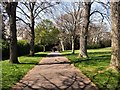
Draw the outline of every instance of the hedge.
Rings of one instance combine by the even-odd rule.
[[[43,47],[42,46],[38,44],[39,45],[35,45],[34,48],[35,52],[38,52],[43,51]]]
[[[21,56],[29,54],[30,48],[30,46],[28,42],[24,40],[18,40],[17,44],[18,50],[18,56]],[[9,59],[9,43],[6,41],[2,41],[2,60]],[[42,51],[42,47],[38,45],[35,45],[35,52],[39,52]]]
[[[2,41],[2,59],[8,59],[9,57],[9,43],[6,41]]]
[[[30,47],[28,42],[24,40],[20,40],[17,42],[18,52],[18,56],[22,56],[28,54],[29,54]]]

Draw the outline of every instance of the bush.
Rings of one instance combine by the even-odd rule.
[[[94,49],[101,48],[101,46],[97,44],[93,44],[95,45],[87,45],[87,49]]]
[[[18,56],[20,56],[24,55],[29,54],[30,47],[28,42],[24,40],[20,40],[17,42],[18,48]]]
[[[103,40],[99,42],[101,43],[100,44],[102,48],[107,47],[111,47],[111,40]]]
[[[38,44],[34,46],[35,52],[38,52],[43,51],[43,47],[40,45]]]
[[[29,54],[30,48],[30,47],[29,43],[25,40],[18,40],[17,43],[18,52],[18,56],[21,56]],[[9,43],[6,41],[2,41],[2,60],[8,59],[9,57]],[[44,50],[43,49],[42,46],[39,45],[35,45],[35,52],[39,52]]]
[[[17,42],[18,48],[18,56],[20,56],[24,55],[29,54],[29,48],[30,50],[29,45],[25,40],[20,40]],[[3,40],[2,43],[2,60],[8,59],[10,54],[9,51],[9,43],[8,42]]]
[[[8,59],[9,57],[9,43],[7,41],[3,41],[2,39],[2,59],[5,60],[3,59]]]

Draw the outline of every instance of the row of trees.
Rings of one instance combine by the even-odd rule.
[[[12,1],[10,2],[3,2],[3,6],[9,18],[9,23],[10,29],[9,27],[10,31],[9,29],[10,33],[10,62],[13,63],[19,63],[17,53],[17,37],[16,33],[17,31],[16,26],[16,22],[17,20],[21,20],[23,22],[27,25],[28,25],[29,29],[31,30],[30,32],[31,36],[30,45],[30,55],[32,55],[33,57],[34,53],[34,43],[35,35],[34,31],[35,21],[36,18],[40,16],[39,15],[40,13],[48,8],[53,6],[57,4],[58,3],[44,2],[39,2],[39,6],[37,2],[38,1],[30,2],[18,2],[20,3],[16,2],[12,2]],[[19,12],[22,16],[23,14],[25,19],[22,18],[18,16],[16,16],[16,12]],[[16,9],[18,8],[19,10],[17,11]],[[22,7],[23,5],[24,7],[24,8]],[[24,9],[25,7],[26,11]],[[21,5],[18,5],[19,4]]]
[[[96,14],[97,13],[102,16],[102,20],[108,15],[96,9],[92,10],[92,5],[94,2],[95,1],[88,0],[84,0],[84,2],[72,2],[71,4],[72,8],[70,11],[70,7],[67,6],[67,3],[66,5],[62,4],[63,5],[62,10],[64,10],[62,15],[56,18],[55,21],[57,28],[53,27],[50,27],[49,24],[51,24],[52,23],[48,21],[44,21],[44,24],[37,24],[40,25],[38,31],[36,28],[36,32],[40,32],[39,31],[41,28],[40,34],[43,34],[37,36],[41,39],[37,40],[36,41],[36,42],[40,42],[45,48],[46,44],[46,43],[43,44],[41,37],[42,38],[47,37],[45,33],[55,32],[56,34],[60,31],[58,30],[59,28],[61,33],[59,36],[62,48],[63,52],[64,51],[63,40],[64,32],[70,31],[69,32],[70,37],[71,35],[72,45],[72,52],[74,55],[74,44],[77,31],[79,31],[80,37],[80,51],[79,56],[84,57],[88,57],[87,50],[87,43],[89,28],[90,22],[92,15]],[[19,2],[4,2],[3,5],[9,17],[10,27],[10,59],[11,63],[18,63],[17,54],[17,45],[16,30],[17,32],[16,25],[16,18],[24,22],[30,28],[31,36],[30,44],[31,46],[30,55],[34,55],[34,45],[35,37],[34,28],[36,19],[40,18],[42,17],[38,15],[43,11],[46,12],[44,13],[48,12],[48,8],[52,7],[57,4],[55,3],[51,4],[52,3],[44,2],[45,3],[41,2],[37,3],[38,2],[21,2],[19,6],[18,3]],[[113,2],[111,0],[111,11],[112,29],[112,54],[111,63],[110,65],[116,68],[120,69],[120,41],[119,36],[120,38],[120,32],[119,25],[120,21],[119,19],[120,15],[119,8],[120,2]],[[18,12],[26,17],[25,21],[24,19],[20,17],[16,17],[16,12],[16,8],[20,9],[17,12]],[[97,2],[100,3],[104,8],[104,9],[108,10],[109,5],[101,2]],[[26,13],[20,6],[26,7],[29,13]],[[44,39],[47,40],[46,42],[49,42],[48,39]],[[45,23],[48,24],[44,26]],[[46,27],[47,25],[48,25],[48,27]],[[58,2],[56,3],[59,4]],[[51,31],[46,31],[49,30]],[[59,8],[61,8],[60,6]],[[52,14],[54,14],[53,12]],[[28,23],[27,21],[28,19]],[[48,35],[50,35],[49,33]],[[56,37],[58,36],[54,36]],[[51,29],[48,29],[49,28]]]
[[[75,48],[75,39],[79,34],[80,40],[80,51],[79,56],[84,57],[88,57],[87,52],[87,44],[88,32],[90,32],[89,24],[94,24],[92,20],[94,15],[99,16],[101,17],[99,18],[97,16],[97,20],[98,19],[102,20],[97,22],[101,22],[99,24],[103,22],[103,19],[108,19],[107,14],[108,10],[105,9],[108,7],[107,5],[103,7],[104,3],[97,2],[89,0],[84,0],[84,2],[77,2],[63,3],[59,3],[62,5],[56,9],[55,13],[57,10],[59,11],[62,10],[62,11],[59,16],[58,18],[57,15],[58,17],[58,13],[56,14],[56,13],[53,14],[57,26],[61,31],[70,35],[72,46],[71,44],[72,49],[72,53],[74,54]],[[102,10],[107,10],[103,13],[104,12],[100,9],[99,11],[99,8],[95,9],[91,6],[95,4],[93,3],[100,3],[98,4],[102,6],[100,7],[104,9]],[[61,42],[63,42],[63,40],[65,39],[61,38]],[[55,14],[56,15],[56,19],[55,16]]]

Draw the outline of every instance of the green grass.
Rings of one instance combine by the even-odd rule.
[[[104,48],[100,49],[89,49],[88,52],[89,58],[85,59],[86,58],[78,58],[78,54],[79,52],[80,51],[76,50],[74,55],[70,53],[72,52],[70,51],[61,52],[64,54],[62,55],[64,55],[78,68],[87,76],[91,79],[91,81],[95,83],[98,87],[101,90],[120,90],[120,73],[117,72],[112,70],[108,69],[110,63],[111,55],[111,48]]]
[[[40,53],[36,53],[34,57],[28,56],[23,56],[19,57],[19,60],[21,64],[11,64],[10,65],[9,60],[1,61],[0,64],[2,64],[2,90],[10,90],[11,87],[17,83],[15,82],[17,82],[31,69],[39,62],[42,58],[43,57],[47,55],[47,52],[42,53],[44,52],[38,52]]]

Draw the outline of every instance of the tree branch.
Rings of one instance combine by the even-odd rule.
[[[26,21],[21,18],[17,16],[16,15],[17,20],[15,21],[20,20],[24,23],[30,27],[30,24],[26,22],[24,22]]]
[[[21,7],[17,6],[22,12],[22,13],[28,17],[30,20],[30,18],[26,13]]]
[[[27,4],[27,2],[19,2],[22,4],[28,9],[29,12],[30,10],[30,9]]]
[[[99,13],[102,17],[102,22],[104,19],[104,15],[107,15],[103,13],[100,13],[102,12],[95,10],[97,11],[92,11],[94,12],[90,13],[90,16],[96,13]]]
[[[39,13],[40,13],[44,10],[57,4],[52,4],[54,5],[50,5],[46,7],[40,9],[42,10],[39,11],[35,13],[37,14],[33,17],[36,18],[37,17]],[[36,9],[36,11],[37,11],[37,10]]]

